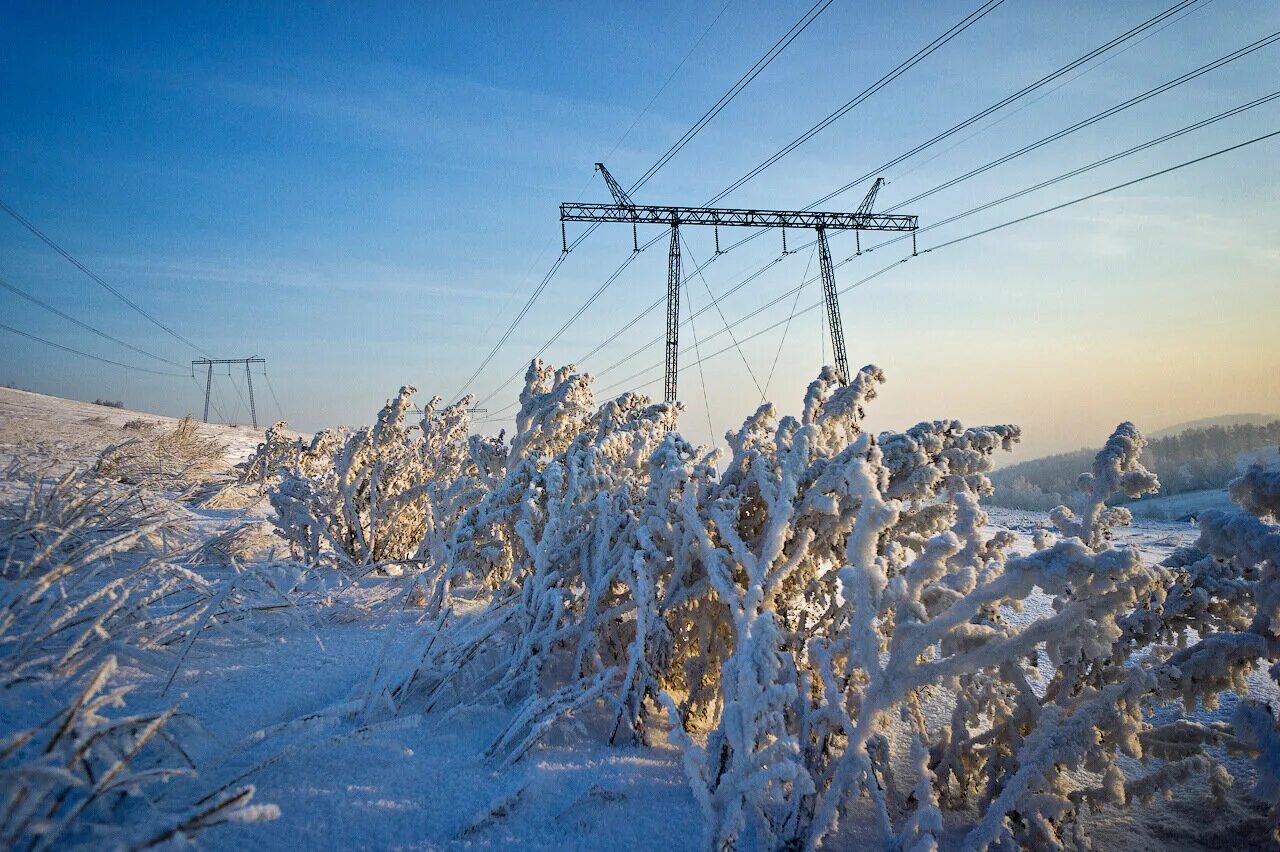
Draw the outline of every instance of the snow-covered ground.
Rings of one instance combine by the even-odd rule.
[[[195,642],[174,684],[165,691],[165,674],[124,666],[115,677],[134,687],[127,700],[129,713],[158,712],[177,703],[195,732],[185,744],[196,762],[203,790],[241,779],[257,787],[256,801],[279,804],[280,818],[270,822],[220,827],[200,836],[201,846],[212,849],[376,849],[387,848],[694,849],[701,839],[701,818],[674,749],[551,744],[501,773],[482,753],[509,721],[501,712],[465,718],[411,719],[369,729],[331,731],[321,724],[274,731],[359,694],[385,644],[405,636],[367,606],[399,592],[399,580],[371,578],[315,611],[262,619],[251,633],[212,634]],[[172,429],[176,419],[0,388],[0,460],[18,456],[49,463],[55,471],[91,465],[101,449],[134,436],[123,424],[140,418]],[[264,521],[271,507],[263,499],[242,509],[208,509],[187,505],[185,520],[207,539],[241,525]],[[0,690],[0,740],[18,727],[38,724],[51,712],[40,690]],[[200,431],[226,444],[229,464],[245,459],[262,437],[249,429],[210,424]]]
[[[1210,510],[1229,511],[1235,507],[1226,488],[1214,489],[1206,489],[1165,496],[1148,497],[1125,504],[1136,517],[1160,521],[1189,520],[1201,512]],[[1252,466],[1258,466],[1266,470],[1280,470],[1280,449],[1268,447],[1240,453],[1235,460],[1235,470],[1242,474]]]
[[[315,607],[291,607],[257,617],[249,630],[210,631],[194,642],[170,687],[166,672],[124,664],[114,678],[135,688],[127,697],[129,713],[151,713],[179,705],[202,791],[252,782],[258,790],[255,801],[279,804],[280,818],[270,822],[220,827],[200,836],[201,845],[214,849],[382,848],[695,849],[702,843],[702,818],[674,748],[666,745],[611,747],[569,731],[555,734],[514,765],[503,769],[483,752],[509,721],[508,711],[416,716],[360,727],[336,724],[324,711],[362,696],[377,661],[407,639],[395,606],[384,605],[400,592],[401,580],[371,577],[346,587],[316,582]],[[0,388],[0,457],[41,458],[61,469],[91,465],[102,448],[129,438],[125,423],[142,418],[172,429],[171,419]],[[1098,828],[1095,838],[1103,849],[1213,848],[1224,839],[1211,830],[1220,817],[1200,795],[1180,795],[1174,805],[1137,808]],[[208,540],[241,526],[258,529],[254,553],[264,560],[276,546],[266,534],[270,504],[259,498],[232,509],[182,505],[183,521]],[[1196,528],[1185,522],[1142,520],[1118,535],[1153,563],[1196,538]],[[19,727],[40,722],[50,711],[38,686],[0,690],[1,739]],[[991,525],[1019,534],[1018,550],[1026,552],[1042,518],[1030,513],[992,509]],[[262,437],[246,428],[200,427],[226,445],[228,463],[244,458]],[[875,831],[854,821],[843,827],[834,849],[874,841]],[[222,578],[233,569],[211,563],[195,569]]]
[[[65,466],[90,463],[104,447],[126,440],[134,435],[123,427],[132,421],[155,423],[158,429],[172,429],[179,421],[175,418],[54,397],[12,388],[0,388],[0,464],[19,453],[28,458],[37,456]],[[228,426],[217,424],[200,424],[200,431],[227,446],[227,462],[234,463],[247,457],[262,439],[261,432],[248,426]]]

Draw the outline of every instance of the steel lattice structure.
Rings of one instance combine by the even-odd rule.
[[[614,222],[671,225],[687,224],[723,226],[794,228],[837,230],[914,231],[917,227],[917,217],[912,215],[898,215],[808,211],[794,211],[676,206],[579,203],[560,204],[562,222]]]
[[[244,364],[249,400],[249,404],[253,428],[258,429],[258,423],[256,417],[256,407],[250,369],[250,364],[260,364],[265,365],[265,359],[260,357],[250,357],[234,359],[199,359],[191,361],[193,377],[196,366],[207,366],[207,374],[206,389],[203,419],[205,423],[209,423],[209,414],[213,369],[214,365],[228,365],[228,375],[230,375],[230,364]]]
[[[760,209],[700,207],[673,205],[642,205],[634,203],[601,162],[596,164],[614,198],[615,204],[567,202],[560,205],[563,251],[569,251],[563,225],[568,222],[627,223],[633,225],[633,249],[639,250],[635,234],[638,224],[667,225],[671,231],[668,272],[664,394],[666,401],[675,402],[677,394],[679,302],[682,273],[679,229],[681,225],[709,225],[717,228],[717,254],[719,245],[718,230],[720,226],[782,229],[785,250],[785,228],[813,229],[816,233],[824,296],[837,371],[841,382],[846,384],[850,377],[834,273],[826,231],[896,231],[912,233],[914,254],[914,233],[919,225],[915,215],[875,214],[870,211],[884,179],[877,179],[856,212],[795,211]]]

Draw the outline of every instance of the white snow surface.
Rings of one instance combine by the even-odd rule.
[[[1236,508],[1226,488],[1206,489],[1165,496],[1150,497],[1124,504],[1135,516],[1160,521],[1174,521],[1190,519],[1207,510],[1231,511]],[[1269,447],[1239,453],[1235,460],[1235,468],[1240,475],[1256,465],[1270,471],[1280,470],[1280,449]]]
[[[357,730],[301,720],[352,699],[385,646],[400,638],[390,620],[361,606],[396,595],[400,581],[372,578],[346,596],[348,607],[262,620],[251,639],[235,632],[199,639],[167,694],[164,675],[123,665],[114,678],[135,687],[127,698],[130,713],[155,712],[177,703],[197,733],[189,739],[203,787],[212,789],[241,777],[257,786],[256,801],[280,805],[280,818],[267,823],[222,826],[199,836],[200,846],[212,849],[433,849],[456,848],[593,849],[695,849],[702,843],[702,817],[673,746],[601,746],[599,740],[560,732],[516,765],[500,770],[483,752],[509,721],[509,711],[473,712],[467,716],[413,717]],[[38,453],[58,467],[90,465],[102,447],[124,440],[123,423],[140,417],[172,427],[174,419],[8,389],[0,389],[0,461]],[[1100,849],[1212,848],[1203,828],[1215,815],[1198,801],[1134,808],[1094,833]],[[1140,548],[1152,563],[1196,539],[1196,526],[1185,522],[1137,519],[1117,537]],[[1,736],[16,726],[39,723],[49,712],[37,690],[0,691]],[[261,499],[245,509],[189,509],[192,522],[209,537],[251,520],[266,521],[272,507]],[[989,507],[991,527],[1018,533],[1018,552],[1032,551],[1031,534],[1046,523],[1040,515]],[[227,446],[228,464],[243,459],[262,437],[248,427],[201,426]],[[877,837],[871,827],[850,821],[831,848],[849,848]],[[1200,846],[1180,842],[1179,826],[1195,826]],[[1043,598],[1015,617],[1033,619]],[[1262,677],[1257,690],[1271,691]],[[1227,707],[1210,715],[1223,719]]]
[[[483,752],[510,720],[502,713],[433,720],[412,718],[361,734],[309,726],[255,740],[256,733],[285,725],[347,699],[364,682],[392,627],[360,609],[361,599],[379,600],[399,592],[400,582],[370,579],[349,599],[349,612],[257,624],[257,639],[236,634],[197,641],[169,693],[162,694],[165,677],[123,665],[115,677],[136,687],[127,697],[128,713],[156,712],[178,703],[200,732],[185,742],[197,764],[202,786],[213,788],[274,757],[275,761],[244,779],[257,787],[256,801],[280,804],[281,818],[268,823],[222,826],[199,836],[200,846],[210,849],[436,849],[440,848],[619,849],[691,849],[699,847],[703,822],[674,749],[550,743],[516,765],[499,772]],[[0,464],[17,455],[41,455],[57,469],[91,465],[99,450],[129,437],[122,424],[140,417],[171,429],[176,419],[0,388]],[[0,691],[0,735],[45,720],[51,709],[37,690]],[[192,519],[209,538],[244,522],[266,518],[272,507],[263,499],[246,510],[191,509]],[[226,444],[229,464],[243,460],[263,437],[250,429],[209,424],[200,430]]]
[[[60,398],[12,388],[0,388],[0,463],[7,462],[19,448],[24,455],[38,453],[63,466],[90,463],[104,447],[127,439],[130,435],[121,428],[130,421],[141,420],[157,424],[157,428],[171,429],[179,422],[176,418]],[[250,454],[262,439],[262,431],[247,425],[200,424],[201,432],[226,446],[228,463],[239,462]]]

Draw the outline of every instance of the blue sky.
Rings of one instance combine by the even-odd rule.
[[[216,357],[264,356],[285,413],[300,429],[367,421],[401,383],[449,396],[482,358],[559,251],[558,202],[608,197],[590,165],[602,156],[624,184],[640,174],[805,11],[810,2],[377,4],[7,4],[0,44],[0,196],[120,290]],[[908,263],[841,298],[851,361],[880,363],[891,379],[872,426],[897,428],[927,417],[1024,424],[1028,453],[1096,443],[1123,417],[1152,428],[1225,411],[1280,411],[1275,323],[1280,322],[1280,142],[1273,140]],[[803,206],[1172,4],[1008,0],[984,19],[724,202],[767,207]],[[701,203],[977,7],[979,3],[863,4],[838,0],[636,196],[636,201]],[[967,132],[889,170],[880,206],[887,206],[1280,29],[1280,6],[1265,0],[1202,0],[1185,17]],[[1280,88],[1280,46],[1273,45],[1109,120],[918,203],[922,226]],[[0,218],[0,277],[136,345],[181,363],[200,356],[129,310],[6,216]],[[0,381],[69,397],[122,399],[130,407],[173,414],[200,410],[203,388],[189,379],[127,373],[0,332]],[[518,384],[500,387],[628,254],[631,234],[603,228],[571,256],[510,341],[472,387],[494,412],[516,399]],[[924,247],[1280,128],[1280,100],[920,238]],[[736,350],[681,375],[685,431],[704,442],[737,424],[761,397]],[[545,356],[554,362],[575,361],[663,291],[666,259],[663,243],[639,258]],[[778,360],[767,395],[791,411],[824,358],[819,313],[811,312],[740,347],[760,385]],[[5,323],[106,358],[165,369],[0,291]],[[766,238],[718,259],[688,285],[695,309],[778,255],[778,241]],[[799,283],[812,253],[793,254],[723,304],[731,321]],[[598,373],[661,332],[659,312],[580,367]],[[901,246],[857,259],[836,273],[845,284],[883,266]],[[603,388],[661,360],[657,347],[601,376]],[[723,7],[723,13],[650,110],[635,118]],[[734,330],[741,337],[788,314],[791,300]],[[227,378],[218,380],[221,409],[248,419]],[[698,317],[693,332],[706,338],[724,326],[715,310]],[[712,253],[711,233],[686,234],[695,259]],[[826,205],[856,207],[864,186]],[[832,239],[837,259],[853,254],[850,239]],[[809,284],[799,307],[819,297]]]

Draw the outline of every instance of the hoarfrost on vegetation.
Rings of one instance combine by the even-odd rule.
[[[366,692],[365,712],[460,714],[485,706],[512,706],[511,722],[489,747],[494,760],[509,766],[565,722],[611,741],[652,742],[665,736],[680,748],[691,788],[705,815],[708,848],[814,848],[833,838],[857,801],[869,803],[884,843],[907,849],[937,849],[946,812],[968,821],[965,848],[1088,848],[1088,813],[1159,795],[1200,776],[1214,797],[1226,797],[1232,779],[1223,755],[1240,751],[1257,757],[1256,793],[1274,809],[1280,806],[1280,738],[1270,708],[1240,700],[1233,720],[1207,724],[1190,717],[1196,707],[1215,708],[1223,691],[1247,692],[1245,676],[1280,653],[1274,622],[1280,602],[1276,476],[1253,470],[1232,487],[1243,512],[1202,516],[1200,541],[1155,566],[1111,537],[1130,517],[1106,501],[1155,491],[1159,482],[1139,461],[1145,439],[1131,423],[1120,424],[1079,484],[1079,505],[1048,516],[1060,537],[1038,531],[1028,554],[1016,556],[1012,532],[985,533],[992,456],[1019,440],[1016,426],[968,428],[947,419],[872,436],[860,424],[885,376],[869,366],[842,388],[829,368],[810,385],[799,419],[763,404],[715,453],[691,445],[675,431],[678,407],[629,394],[596,406],[588,376],[534,361],[528,371],[512,438],[469,436],[468,398],[443,409],[433,399],[416,428],[404,426],[412,388],[403,388],[370,429],[292,445],[269,462],[279,532],[305,561],[409,573],[404,601],[422,606],[413,647],[378,663]],[[1043,616],[1011,618],[1034,594],[1052,599]]]
[[[192,726],[178,723],[176,705],[157,713],[125,714],[126,697],[134,685],[118,683],[119,660],[139,671],[173,678],[196,639],[222,625],[244,631],[245,616],[290,589],[268,565],[253,566],[222,583],[192,569],[208,560],[208,544],[191,528],[184,502],[219,469],[210,455],[223,453],[185,420],[173,430],[107,449],[92,468],[52,476],[48,469],[15,462],[5,471],[5,500],[0,501],[0,688],[10,708],[37,701],[44,721],[26,728],[11,716],[0,729],[0,841],[7,849],[94,845],[115,848],[142,848],[182,841],[221,823],[269,820],[279,812],[271,805],[255,805],[253,786],[228,787],[203,796],[195,768],[183,744]],[[187,798],[173,789],[182,778],[190,779]],[[160,806],[161,788],[169,795]]]
[[[447,406],[435,398],[409,423],[413,387],[403,387],[370,427],[295,439],[276,423],[233,481],[211,460],[218,451],[187,426],[131,429],[137,439],[107,450],[93,469],[60,476],[13,467],[0,513],[0,689],[41,689],[57,709],[45,724],[1,732],[0,821],[7,845],[171,843],[223,822],[271,819],[277,810],[254,804],[246,778],[290,752],[270,754],[225,784],[195,780],[174,709],[121,716],[128,687],[116,681],[119,660],[155,679],[165,701],[196,645],[210,635],[249,636],[268,619],[306,619],[360,581],[403,576],[401,594],[382,600],[391,631],[349,699],[263,731],[257,742],[354,724],[334,740],[502,707],[507,717],[486,751],[497,767],[511,767],[556,735],[677,748],[711,849],[838,847],[858,819],[892,849],[1088,848],[1094,816],[1182,790],[1203,790],[1214,808],[1249,794],[1280,819],[1280,734],[1272,708],[1248,697],[1248,678],[1280,660],[1280,479],[1253,469],[1230,487],[1240,511],[1202,513],[1198,541],[1154,565],[1114,535],[1131,518],[1107,501],[1159,487],[1140,461],[1145,439],[1131,423],[1120,425],[1080,481],[1077,504],[1055,508],[1029,541],[990,526],[983,506],[994,456],[1020,439],[1016,426],[969,427],[944,419],[872,436],[862,421],[886,377],[867,366],[846,386],[827,368],[809,386],[798,418],[762,404],[715,452],[690,444],[676,431],[679,408],[630,393],[597,405],[589,376],[532,362],[511,437],[470,435],[469,397]],[[234,524],[212,539],[197,532],[188,506],[226,506],[267,498],[274,527],[294,561],[271,556],[255,523]],[[463,832],[480,833],[517,806],[527,787],[515,784]],[[325,613],[332,623],[359,621],[379,602],[368,596]],[[160,809],[153,786],[187,784]],[[1242,755],[1252,759],[1250,784],[1238,782]]]

